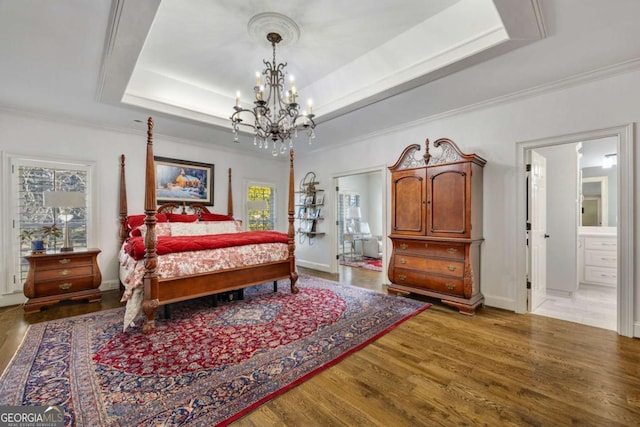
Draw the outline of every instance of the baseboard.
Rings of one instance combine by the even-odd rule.
[[[17,305],[22,305],[28,300],[22,292],[16,292],[9,294],[5,294],[0,297],[0,307],[3,307]]]
[[[511,311],[515,311],[515,301],[511,299],[506,298],[487,295],[485,293],[485,305],[489,307],[497,308]]]
[[[118,280],[110,280],[108,281],[103,281],[99,287],[100,291],[105,291],[116,290],[120,288],[120,284]]]
[[[312,262],[306,261],[304,260],[296,259],[296,265],[302,267],[311,269],[330,273],[331,272],[330,267],[329,265]]]

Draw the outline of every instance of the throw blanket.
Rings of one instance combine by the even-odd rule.
[[[157,239],[156,251],[158,255],[180,252],[184,252],[211,249],[215,249],[253,244],[270,243],[288,243],[288,234],[274,231],[248,231],[246,232],[221,234],[211,235],[185,236],[158,236]],[[140,260],[144,258],[145,250],[143,237],[131,237],[125,246],[125,250],[130,256],[136,260]]]

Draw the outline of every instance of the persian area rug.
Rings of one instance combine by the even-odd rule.
[[[359,260],[354,260],[344,259],[340,258],[340,264],[346,266],[360,268],[381,272],[382,270],[382,260],[380,259],[367,258],[363,258]]]
[[[139,326],[122,333],[123,308],[114,309],[30,326],[21,346],[0,379],[0,405],[61,405],[65,411],[65,426],[157,426],[182,425],[203,426],[226,425],[375,340],[408,318],[426,309],[430,305],[419,301],[391,296],[300,274],[298,294],[292,295],[287,281],[280,281],[278,292],[274,293],[272,282],[245,290],[245,300],[222,303],[213,308],[210,299],[199,299],[171,305],[171,319],[157,321],[154,333],[143,335]]]

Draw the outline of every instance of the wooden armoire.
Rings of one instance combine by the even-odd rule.
[[[474,314],[475,308],[485,303],[480,288],[480,253],[483,240],[482,215],[483,168],[486,162],[480,155],[462,153],[453,141],[443,138],[435,141],[430,153],[429,140],[425,141],[425,154],[420,156],[420,146],[416,144],[408,146],[394,165],[389,168],[391,175],[392,216],[390,237],[393,246],[388,273],[390,284],[387,291],[392,294],[406,294],[413,293],[438,298],[444,303],[455,307],[463,314]]]

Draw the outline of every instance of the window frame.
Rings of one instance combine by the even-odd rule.
[[[271,215],[272,230],[278,230],[278,221],[279,217],[278,212],[278,186],[272,182],[251,180],[246,183],[243,200],[244,200],[243,207],[243,220],[246,225],[246,229],[250,231],[250,226],[249,211],[247,205],[247,201],[249,201],[249,192],[252,187],[268,187],[272,189],[272,199],[269,207],[269,211]]]
[[[3,203],[5,207],[0,215],[7,219],[2,220],[3,227],[1,232],[3,247],[7,249],[8,256],[2,257],[0,268],[3,272],[4,284],[0,285],[0,294],[23,293],[23,284],[20,274],[20,268],[23,255],[19,251],[21,246],[19,237],[20,223],[19,198],[18,187],[19,182],[18,171],[21,166],[82,170],[86,172],[86,196],[87,200],[85,221],[86,225],[87,247],[99,247],[97,240],[98,233],[97,224],[96,171],[96,162],[76,159],[63,159],[47,156],[36,156],[17,154],[5,154],[2,162],[3,172]]]

